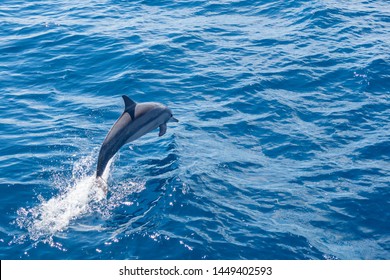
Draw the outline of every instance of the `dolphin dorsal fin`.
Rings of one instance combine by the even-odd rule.
[[[124,101],[125,105],[125,109],[124,111],[129,113],[132,119],[133,121],[134,119],[134,114],[136,103],[137,102],[135,102],[127,96],[126,95],[122,95],[122,97]]]

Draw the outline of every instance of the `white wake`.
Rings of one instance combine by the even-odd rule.
[[[99,187],[94,175],[87,175],[88,171],[92,170],[94,161],[92,156],[82,158],[79,162],[75,163],[73,168],[72,177],[64,186],[60,186],[60,193],[56,196],[46,200],[39,196],[40,204],[29,209],[21,208],[17,211],[18,217],[16,221],[20,228],[27,228],[29,239],[36,240],[51,236],[58,232],[62,231],[68,227],[71,221],[85,214],[90,212],[94,209],[92,205],[100,202],[104,204],[105,196],[104,191]],[[107,182],[110,170],[111,162],[110,160],[102,177]]]
[[[110,213],[116,208],[122,205],[127,207],[133,204],[131,193],[140,192],[145,189],[145,182],[134,182],[130,180],[113,184],[109,184],[109,198],[100,187],[102,182],[95,179],[95,174],[93,171],[96,163],[94,159],[96,155],[94,154],[84,157],[74,163],[71,178],[63,178],[59,175],[53,184],[59,189],[59,194],[51,198],[46,200],[40,195],[38,195],[39,202],[36,206],[29,208],[22,207],[17,210],[17,217],[15,222],[22,231],[20,235],[14,237],[14,240],[10,243],[22,243],[29,240],[47,243],[60,249],[62,245],[53,241],[53,237],[71,228],[71,222],[89,215],[98,213],[104,219],[110,218]],[[107,183],[112,163],[116,157],[114,157],[108,164],[102,178]],[[101,230],[105,225],[100,225],[92,228]]]

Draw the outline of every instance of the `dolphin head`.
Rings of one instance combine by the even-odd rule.
[[[174,117],[173,116],[172,111],[168,108],[167,108],[170,114],[170,117],[167,122],[179,122],[179,120]]]
[[[167,129],[167,123],[170,122],[178,122],[178,120],[177,119],[173,117],[172,111],[167,107],[165,106],[164,105],[160,116],[160,121],[159,126],[160,130],[159,132],[159,136],[161,136],[165,134]]]
[[[175,117],[174,119],[171,109],[164,105],[160,103],[152,102],[147,102],[143,103],[140,103],[135,106],[135,119],[136,119],[143,115],[153,116],[157,116],[156,121],[159,125],[164,123],[173,122],[178,122],[178,121]]]
[[[173,122],[179,122],[173,115],[172,111],[167,106],[157,103],[155,104],[158,104],[155,109],[155,110],[160,112],[161,119],[160,119],[162,123]]]

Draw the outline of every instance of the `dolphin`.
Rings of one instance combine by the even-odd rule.
[[[170,109],[163,104],[154,102],[137,103],[124,94],[122,97],[125,104],[125,108],[123,113],[111,128],[101,146],[98,159],[96,174],[96,179],[101,182],[97,185],[103,189],[106,194],[107,190],[106,184],[102,177],[104,171],[109,161],[118,151],[124,144],[131,142],[159,127],[159,137],[163,136],[166,132],[167,128],[167,122],[178,122],[177,118],[174,118]]]

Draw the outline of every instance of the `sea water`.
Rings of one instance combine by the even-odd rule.
[[[0,259],[390,259],[390,1],[244,1],[131,1],[99,0],[77,1],[17,1],[5,0],[0,2],[0,208]],[[170,107],[179,123],[169,123],[167,133],[158,138],[158,129],[123,147],[113,160],[105,175],[109,190],[106,198],[95,188],[94,179],[99,148],[111,126],[123,111],[123,93],[138,102],[160,102]]]

